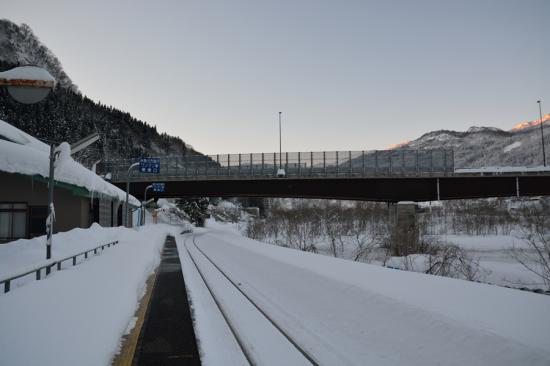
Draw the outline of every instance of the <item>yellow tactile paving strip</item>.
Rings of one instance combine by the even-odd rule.
[[[148,309],[156,278],[158,268],[149,277],[146,282],[146,292],[142,298],[135,314],[136,319],[137,318],[135,326],[129,334],[122,337],[122,347],[119,353],[114,358],[111,364],[113,366],[131,366],[133,359],[136,347],[144,321],[147,310]]]

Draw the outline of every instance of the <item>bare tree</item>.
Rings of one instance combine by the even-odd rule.
[[[549,218],[543,214],[542,210],[535,212],[529,217],[528,221],[523,229],[523,237],[526,247],[520,247],[514,246],[511,251],[511,255],[522,265],[528,270],[538,276],[543,282],[546,287],[550,290],[550,234],[548,231]]]

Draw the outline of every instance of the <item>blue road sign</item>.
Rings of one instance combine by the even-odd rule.
[[[152,188],[154,192],[164,192],[165,190],[165,183],[152,183]]]
[[[139,169],[140,173],[144,173],[159,174],[160,172],[160,158],[141,158],[139,164],[140,162]]]

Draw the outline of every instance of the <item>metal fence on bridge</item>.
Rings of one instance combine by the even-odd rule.
[[[142,179],[149,176],[151,180],[160,180],[165,177],[185,179],[214,179],[218,177],[267,178],[276,176],[279,169],[284,169],[286,177],[319,177],[401,175],[413,175],[423,173],[450,173],[454,171],[454,161],[453,150],[401,150],[363,151],[301,152],[230,154],[207,155],[191,154],[160,157],[160,174],[146,174],[133,170],[129,173],[130,180]],[[133,159],[109,161],[101,165],[102,174],[110,173],[113,181],[126,181],[128,167],[140,159]]]

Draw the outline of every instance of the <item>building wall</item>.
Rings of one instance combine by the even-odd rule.
[[[120,201],[113,201],[112,204],[112,226],[114,227],[122,225],[122,220],[121,218],[122,214],[121,210],[123,205]]]
[[[110,227],[112,224],[111,209],[112,211],[112,203],[111,205],[112,200],[100,198],[99,201],[99,224],[102,226],[106,227]]]
[[[56,220],[54,226],[54,232],[67,231],[77,227],[84,228],[89,227],[91,223],[90,214],[90,198],[74,195],[70,190],[58,187],[54,188],[54,202],[56,214]],[[29,176],[0,172],[0,202],[18,202],[27,203],[28,206],[43,206],[47,207],[48,195],[47,183],[34,180]]]

